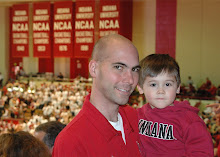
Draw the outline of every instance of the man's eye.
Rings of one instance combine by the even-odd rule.
[[[140,68],[139,67],[137,68],[132,68],[132,71],[137,72],[139,72]]]
[[[116,65],[115,68],[119,70],[123,69],[122,68],[122,66]]]

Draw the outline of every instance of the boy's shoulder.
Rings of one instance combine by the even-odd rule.
[[[175,110],[180,111],[181,111],[188,114],[197,115],[198,116],[199,109],[190,105],[189,101],[185,100],[186,101],[174,101],[174,106]]]
[[[195,121],[200,121],[202,120],[198,115],[199,110],[196,108],[190,105],[191,104],[187,101],[174,101],[174,106],[169,106],[163,109],[158,109],[156,108],[152,109],[149,104],[146,104],[142,107],[137,109],[137,110],[139,117],[143,117],[142,116],[146,117],[155,118],[159,116],[159,115],[162,116],[173,118],[175,118],[175,117],[180,120],[185,120],[188,122],[186,123],[191,123]]]
[[[149,103],[145,104],[140,108],[135,109],[137,110],[138,115],[143,114],[144,114],[150,111],[151,109],[150,105],[148,104]]]

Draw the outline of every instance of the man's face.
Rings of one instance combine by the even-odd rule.
[[[180,89],[180,88],[177,84],[177,82],[175,78],[176,77],[165,72],[160,74],[155,77],[151,77],[147,76],[144,82],[143,87],[143,88],[138,87],[139,90],[142,95],[143,92],[146,98],[146,99],[152,108],[160,108],[160,109],[164,108],[168,106],[172,106],[176,96],[176,93],[178,93]]]
[[[139,76],[138,72],[140,68],[139,63],[139,59],[137,50],[132,46],[133,45],[118,42],[118,43],[111,44],[114,46],[109,46],[106,51],[106,55],[104,61],[98,62],[97,61],[98,68],[96,78],[96,85],[99,90],[100,94],[101,92],[102,98],[103,103],[117,105],[123,105],[127,103],[130,95],[132,93],[136,86],[138,81]]]

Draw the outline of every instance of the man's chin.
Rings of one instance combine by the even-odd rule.
[[[119,104],[119,106],[123,106],[127,105],[127,103],[125,104]]]
[[[117,102],[119,106],[120,105],[126,105],[127,104],[129,99],[125,99]]]

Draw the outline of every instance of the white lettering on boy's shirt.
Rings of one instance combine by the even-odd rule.
[[[138,125],[139,130],[139,134],[154,138],[166,140],[176,140],[176,139],[173,134],[173,125],[166,124],[155,122],[145,120],[141,119],[140,118]]]

